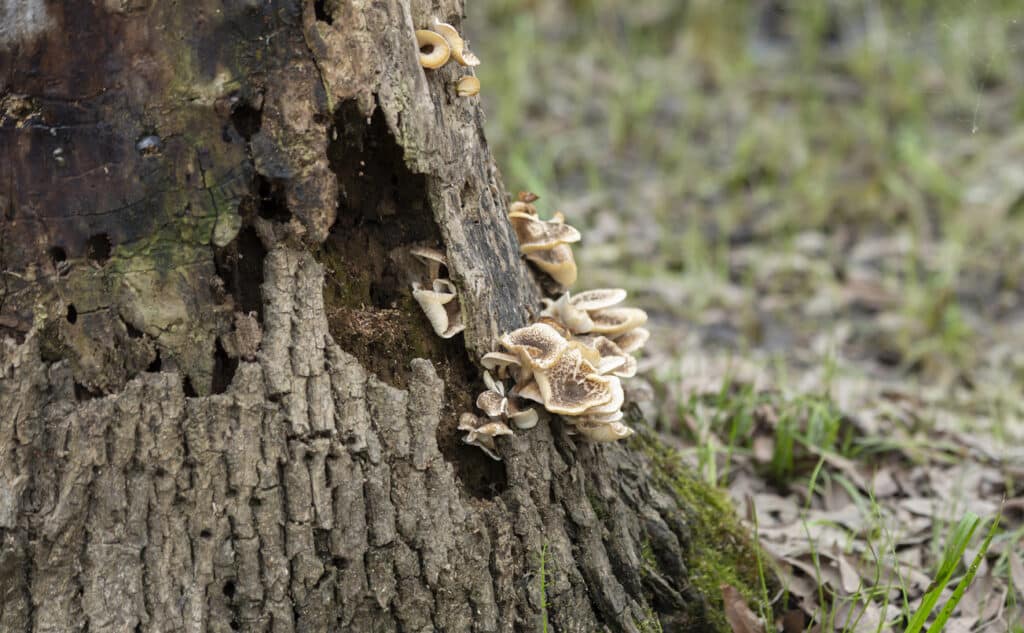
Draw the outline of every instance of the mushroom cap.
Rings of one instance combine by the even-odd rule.
[[[526,216],[534,217],[538,216],[536,207],[528,201],[518,200],[511,203],[509,207],[509,215],[516,214],[522,214]]]
[[[565,415],[578,415],[590,409],[598,409],[615,397],[614,384],[619,380],[598,375],[594,367],[584,360],[579,348],[568,348],[553,366],[544,371],[537,371],[534,376],[539,390],[544,400],[544,406],[550,412]],[[619,391],[621,397],[621,385]]]
[[[559,319],[548,316],[542,316],[537,319],[536,323],[542,323],[548,325],[557,331],[562,336],[568,340],[572,335],[572,333]]]
[[[637,363],[635,358],[621,349],[614,341],[604,336],[597,336],[588,339],[587,344],[591,346],[600,354],[601,360],[599,367],[602,374],[612,372],[617,376],[626,378],[634,376],[637,370]],[[620,361],[615,364],[614,359]]]
[[[500,418],[508,413],[508,401],[503,395],[489,389],[480,393],[476,401],[476,406],[486,414],[490,418]]]
[[[490,370],[503,367],[512,366],[519,366],[520,362],[518,356],[509,353],[501,352],[490,352],[481,357],[481,363],[485,369]]]
[[[544,221],[520,212],[510,212],[509,217],[520,243],[520,250],[523,254],[551,249],[560,244],[574,243],[581,240],[581,233],[576,229],[566,224]]]
[[[441,67],[449,60],[451,53],[451,48],[445,38],[440,34],[434,31],[422,29],[415,32],[417,46],[419,50],[419,62],[424,68],[435,69]],[[422,50],[427,47],[431,47],[430,52],[426,53]]]
[[[545,308],[541,315],[557,317],[568,328],[575,333],[585,333],[590,331],[593,326],[593,322],[587,312],[576,307],[572,302],[570,298],[570,293],[566,292],[559,299],[554,301],[547,299],[544,300]]]
[[[637,327],[620,335],[615,336],[614,341],[622,351],[630,354],[641,349],[650,337],[650,331],[641,327]]]
[[[575,308],[586,311],[608,308],[624,301],[628,293],[623,289],[614,288],[612,289],[592,289],[577,294],[568,301]]]
[[[532,408],[527,408],[510,414],[508,417],[517,429],[526,430],[535,427],[539,420],[539,416],[536,410]]]
[[[504,422],[491,420],[476,429],[476,433],[484,436],[495,437],[505,435],[514,435],[514,433]]]
[[[447,259],[444,253],[436,249],[428,247],[414,247],[409,249],[409,253],[427,264],[435,262],[447,267]]]
[[[448,292],[446,284],[440,283],[447,280],[435,280],[432,290],[424,290],[417,281],[412,284],[413,289],[412,295],[423,310],[435,332],[444,338],[450,338],[454,333],[448,334],[451,324],[448,308],[453,302],[456,296],[455,292]]]
[[[514,391],[515,395],[520,398],[533,401],[544,405],[544,398],[540,391],[536,381],[531,378],[519,385],[517,385]]]
[[[550,326],[544,323],[536,323],[529,326],[523,327],[503,335],[500,340],[502,345],[508,350],[517,354],[524,366],[528,365],[535,369],[546,369],[554,364],[568,345],[566,339]]]
[[[567,287],[575,283],[577,276],[577,268],[571,248],[566,244],[559,244],[549,250],[527,253],[526,258],[532,262],[539,268],[553,278],[558,284]]]
[[[483,379],[485,384],[489,390],[503,396],[505,395],[505,389],[504,384],[500,381],[495,381],[490,372],[485,370],[483,373]]]
[[[465,42],[456,29],[451,25],[440,21],[435,18],[435,22],[433,26],[433,30],[441,34],[448,42],[451,48],[451,56],[460,64],[464,66],[476,66],[480,64],[480,60],[467,49]]]
[[[538,200],[539,196],[533,192],[525,191],[520,191],[517,195],[517,200],[526,203],[532,203]]]
[[[608,414],[583,415],[575,419],[577,424],[605,424],[620,421],[625,417],[621,409]]]
[[[648,317],[645,311],[637,308],[623,307],[612,307],[588,313],[595,324],[591,332],[599,334],[622,334],[646,323]]]
[[[619,422],[613,422],[611,423],[584,423],[576,425],[576,429],[582,436],[591,441],[598,442],[613,442],[618,440],[625,439],[634,434],[632,429]]]
[[[621,381],[617,377],[611,376],[601,376],[607,383],[610,393],[609,399],[603,403],[590,407],[581,413],[585,416],[597,416],[612,414],[620,410],[624,401],[624,392],[621,385]]]
[[[456,85],[456,91],[459,97],[469,97],[477,95],[479,93],[481,85],[479,79],[476,77],[471,75],[467,75],[460,78]]]

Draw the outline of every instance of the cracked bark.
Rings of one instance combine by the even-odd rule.
[[[501,465],[460,444],[454,426],[482,385],[471,359],[492,348],[496,335],[528,322],[541,294],[505,220],[506,194],[484,141],[478,104],[454,95],[455,64],[427,74],[418,66],[412,33],[437,15],[457,25],[463,4],[454,1],[152,3],[142,0],[62,4],[37,1],[0,6],[0,52],[0,257],[4,278],[0,294],[0,631],[536,631],[543,616],[555,631],[645,631],[658,619],[665,630],[705,631],[717,621],[689,579],[697,508],[679,494],[643,446],[575,444],[555,418],[500,442]],[[451,342],[435,338],[408,295],[406,247],[425,243],[446,248],[469,329]],[[538,557],[543,550],[549,572],[542,597]]]

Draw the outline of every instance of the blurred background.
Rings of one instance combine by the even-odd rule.
[[[875,497],[897,528],[921,515],[898,513],[906,498],[931,500],[930,526],[972,510],[992,517],[1002,496],[1019,496],[1024,485],[1024,86],[1024,4],[1018,0],[790,0],[478,0],[470,6],[466,31],[478,56],[488,137],[509,191],[534,191],[542,217],[560,209],[585,237],[575,250],[581,273],[576,288],[623,287],[651,316],[652,337],[642,367],[656,394],[647,412],[711,480],[728,486],[737,502],[752,495],[769,504],[803,489],[815,464],[846,459],[851,471],[827,467],[822,478],[851,484],[844,498],[827,500],[811,484],[814,507],[824,512],[868,496],[881,467],[894,485]],[[916,561],[926,571],[942,540],[937,538]],[[1023,530],[1004,537],[1002,546],[1020,547]],[[1007,556],[997,565],[1010,585]]]

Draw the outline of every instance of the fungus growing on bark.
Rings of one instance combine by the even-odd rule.
[[[466,412],[461,415],[458,430],[466,431],[467,435],[462,440],[467,444],[477,446],[483,450],[492,458],[500,461],[500,457],[496,452],[497,448],[495,438],[502,435],[513,435],[513,431],[505,424],[499,421],[491,421],[480,418],[472,413]]]
[[[480,82],[477,77],[470,75],[466,75],[459,79],[456,85],[457,94],[461,97],[469,97],[477,95],[480,90]]]
[[[451,52],[451,58],[463,66],[478,66],[480,62],[476,55],[469,51],[467,44],[458,32],[452,25],[442,22],[435,18],[433,30],[442,35],[449,45]]]
[[[564,216],[557,212],[552,220],[541,220],[533,203],[537,198],[534,194],[520,193],[520,199],[511,204],[509,210],[509,219],[513,226],[520,244],[520,251],[529,260],[563,286],[571,286],[577,279],[577,269],[570,244],[577,242],[582,238],[578,230],[564,223]]]
[[[426,284],[416,281],[412,283],[413,296],[426,315],[436,334],[448,340],[465,329],[455,286],[451,280],[440,276],[447,273],[447,261],[443,253],[427,247],[413,247],[409,252],[426,266]],[[424,287],[429,283],[429,289]]]
[[[451,49],[445,38],[440,34],[434,31],[421,29],[415,32],[417,45],[419,52],[419,61],[422,67],[430,69],[436,69],[441,67],[449,60],[451,53]]]

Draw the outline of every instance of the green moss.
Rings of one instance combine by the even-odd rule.
[[[739,520],[725,494],[694,476],[681,462],[677,453],[663,444],[652,433],[639,433],[633,443],[650,458],[655,483],[670,491],[679,499],[685,522],[691,529],[689,542],[685,544],[684,556],[691,584],[705,600],[709,608],[703,615],[715,630],[726,632],[730,629],[724,618],[721,591],[721,584],[728,584],[737,588],[754,611],[768,611],[763,603],[762,581],[756,546]],[[644,560],[649,563],[657,563],[649,547],[644,548]],[[775,579],[768,578],[769,586],[775,584]]]

